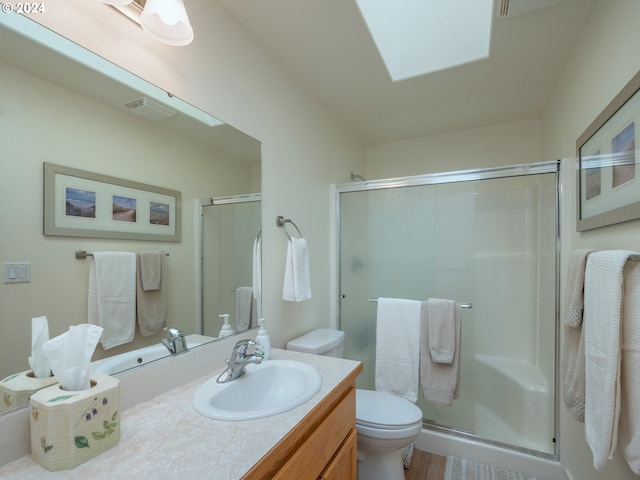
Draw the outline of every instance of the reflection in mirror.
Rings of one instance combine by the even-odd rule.
[[[48,316],[50,338],[68,331],[69,326],[87,322],[87,308],[89,260],[76,260],[74,252],[163,250],[169,253],[166,263],[167,324],[202,340],[202,319],[200,313],[200,263],[199,214],[194,207],[213,192],[228,196],[260,192],[260,143],[244,134],[20,15],[9,14],[0,16],[0,75],[3,91],[12,93],[0,96],[0,223],[0,263],[26,262],[30,264],[30,278],[25,282],[0,284],[0,338],[4,339],[0,353],[0,379],[29,370],[28,359],[31,353],[31,317]],[[182,197],[181,218],[182,238],[180,242],[52,236],[43,234],[43,166],[46,162],[179,191]],[[93,360],[99,360],[161,343],[163,332],[143,337],[137,329],[133,342],[106,350],[98,345]],[[162,120],[149,120],[124,105],[146,100],[162,105],[174,113]]]
[[[208,336],[219,336],[223,325],[224,315],[229,315],[229,324],[234,332],[240,333],[248,329],[257,327],[257,320],[261,317],[260,288],[254,279],[254,274],[259,276],[261,251],[261,194],[211,198],[208,203],[202,204],[202,269],[203,278],[202,315],[202,333]]]

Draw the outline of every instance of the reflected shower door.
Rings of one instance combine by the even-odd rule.
[[[462,309],[460,394],[451,406],[434,405],[421,398],[417,401],[426,422],[493,441],[550,454],[554,452],[556,281],[556,172],[549,173],[398,187],[339,192],[340,268],[340,327],[346,334],[345,357],[362,361],[365,369],[358,379],[358,388],[374,389],[376,304],[368,300],[383,297],[416,299],[445,298],[473,305],[473,309]]]

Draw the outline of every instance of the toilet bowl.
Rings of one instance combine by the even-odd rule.
[[[410,401],[394,395],[376,391],[356,389],[356,417],[358,478],[362,480],[404,480],[404,469],[402,461],[401,450],[417,438],[422,429],[422,411]],[[289,350],[338,357],[342,357],[344,338],[344,332],[330,329],[318,329],[288,342],[286,348]]]
[[[370,480],[404,480],[404,471],[401,454],[401,450],[415,440],[422,430],[422,411],[410,401],[392,394],[375,391],[356,389],[356,419],[358,472],[359,478]]]

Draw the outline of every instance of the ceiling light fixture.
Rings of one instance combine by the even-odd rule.
[[[102,0],[141,26],[145,33],[155,40],[168,45],[177,46],[185,46],[192,42],[194,35],[184,4],[182,0]]]

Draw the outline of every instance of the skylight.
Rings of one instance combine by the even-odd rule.
[[[493,0],[356,0],[365,21],[393,81],[407,79],[486,58],[489,56],[490,37],[493,14]]]

